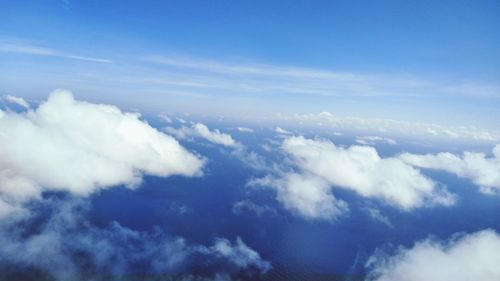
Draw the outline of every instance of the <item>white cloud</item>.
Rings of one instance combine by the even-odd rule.
[[[240,214],[244,211],[248,211],[253,213],[259,217],[261,217],[264,215],[277,215],[277,213],[276,209],[266,205],[258,205],[247,199],[246,199],[234,203],[232,207],[232,212],[236,214]]]
[[[39,56],[57,57],[62,58],[78,60],[91,62],[104,63],[109,63],[113,62],[107,59],[78,55],[38,46],[28,44],[19,42],[7,42],[3,41],[5,42],[0,42],[0,52],[15,53],[25,54]]]
[[[197,123],[189,127],[183,126],[179,128],[168,127],[164,128],[164,131],[177,137],[181,139],[192,137],[198,137],[203,138],[213,143],[222,145],[230,147],[236,147],[240,145],[233,139],[231,135],[222,133],[217,129],[211,130],[205,125],[201,123]]]
[[[377,209],[369,207],[365,208],[364,209],[371,218],[384,224],[387,226],[392,228],[393,226],[390,220],[387,216],[383,215],[381,211]]]
[[[249,151],[247,147],[238,143],[237,148],[232,151],[231,155],[239,159],[244,165],[252,168],[252,169],[264,171],[265,170],[269,170],[273,169],[273,167],[269,165],[264,157],[263,157],[259,154],[253,151]]]
[[[59,190],[81,195],[87,195],[97,190],[119,185],[135,186],[140,183],[143,174],[166,177],[173,174],[189,176],[200,175],[204,161],[187,151],[173,138],[158,131],[139,119],[139,114],[122,112],[115,106],[96,104],[75,100],[70,92],[58,90],[50,95],[47,101],[43,103],[35,110],[29,110],[23,113],[3,112],[0,116],[0,189],[1,206],[7,204],[15,207],[25,201],[39,197],[44,190]]]
[[[428,239],[417,243],[410,249],[400,249],[396,255],[389,257],[380,254],[372,256],[367,265],[372,269],[368,280],[383,281],[419,281],[423,280],[430,281],[441,281],[445,280],[462,281],[478,280],[485,281],[495,281],[500,280],[500,267],[497,265],[500,260],[500,236],[494,230],[485,230],[452,239],[448,242],[444,243]]]
[[[29,105],[23,98],[10,95],[7,95],[5,98],[5,100],[11,103],[17,104],[18,105],[27,109],[30,107]]]
[[[275,130],[276,133],[281,134],[292,134],[291,132],[283,129],[279,127],[276,127]]]
[[[198,135],[212,142],[217,144],[221,144],[225,146],[236,146],[236,142],[234,140],[231,136],[232,135],[222,133],[217,129],[211,130],[205,125],[200,123],[196,123],[192,127]]]
[[[164,113],[160,113],[159,115],[158,113],[158,117],[163,121],[167,123],[172,123],[173,121],[172,119],[168,114]]]
[[[398,143],[394,139],[385,137],[375,136],[362,136],[356,138],[356,142],[363,145],[374,145],[377,143],[384,143],[392,145],[396,145]]]
[[[196,73],[195,78],[189,78],[197,87],[201,84],[206,87],[228,88],[232,90],[237,89],[241,91],[262,92],[284,92],[288,93],[324,96],[399,96],[403,95],[414,96],[424,96],[428,93],[439,93],[443,95],[457,95],[498,97],[500,88],[497,84],[466,84],[458,82],[453,84],[447,84],[413,76],[378,75],[362,73],[356,73],[314,68],[237,62],[233,63],[199,58],[171,56],[151,56],[143,58],[145,61],[164,66],[169,69],[174,69],[178,72]],[[178,83],[182,81],[174,81]]]
[[[492,149],[492,157],[487,157],[484,153],[464,152],[462,156],[444,152],[436,154],[416,155],[418,154],[404,153],[398,157],[407,163],[417,167],[442,170],[452,173],[460,177],[470,179],[482,189],[480,190],[487,193],[500,192],[500,143]]]
[[[237,127],[237,130],[241,132],[252,133],[254,132],[254,130],[250,128],[244,127]]]
[[[337,188],[342,188],[351,190],[364,197],[378,199],[388,204],[406,211],[425,206],[440,205],[448,206],[454,204],[455,196],[447,191],[445,187],[438,187],[436,183],[422,174],[417,169],[394,157],[381,158],[373,147],[356,145],[346,148],[338,146],[328,140],[314,140],[296,136],[286,138],[282,144],[282,149],[288,156],[294,172],[289,172],[284,167],[268,170],[275,173],[262,178],[253,179],[248,182],[248,186],[266,186],[273,187],[277,193],[277,200],[282,203],[284,207],[295,212],[308,219],[324,219],[328,220],[339,216],[348,211],[347,203],[336,198],[331,192]],[[385,219],[378,214],[373,212],[369,214],[387,224]]]
[[[158,228],[151,232],[136,231],[114,222],[107,226],[96,227],[88,218],[91,206],[89,201],[72,198],[63,200],[52,198],[36,202],[36,206],[49,212],[38,212],[33,209],[27,214],[12,216],[1,222],[0,233],[0,261],[2,265],[9,264],[10,274],[22,273],[23,279],[40,280],[40,271],[51,280],[102,280],[103,276],[112,276],[116,279],[123,279],[132,274],[147,276],[155,275],[160,276],[175,274],[179,277],[188,276],[196,269],[202,269],[208,281],[208,275],[224,274],[229,277],[243,273],[249,276],[265,273],[271,269],[271,263],[261,258],[260,254],[244,243],[239,237],[233,242],[224,238],[216,238],[211,245],[194,244],[180,236],[172,236]],[[0,279],[15,280],[12,275],[8,278],[0,270]],[[37,220],[37,227],[33,228],[32,222]],[[89,274],[97,274],[100,276],[89,276]]]
[[[390,157],[386,158],[381,158],[373,147],[365,146],[352,146],[348,148],[342,148],[327,140],[314,140],[301,137],[290,137],[283,142],[283,149],[292,157],[292,161],[305,173],[311,174],[323,180],[330,185],[337,187],[349,189],[354,191],[362,196],[381,199],[390,204],[406,211],[430,203],[449,205],[454,204],[454,197],[443,189],[439,189],[433,181],[423,175],[416,169],[397,158]]]
[[[276,116],[280,119],[295,124],[299,123],[304,125],[325,127],[349,133],[354,132],[358,132],[372,134],[383,134],[384,136],[403,137],[411,139],[420,138],[426,141],[433,140],[453,140],[455,141],[460,140],[468,142],[472,141],[479,142],[500,142],[500,131],[489,130],[485,130],[472,126],[445,126],[437,124],[404,121],[400,120],[351,117],[336,116],[328,112],[322,112],[317,114],[308,114],[282,115]],[[361,140],[362,141],[375,141],[376,139]],[[390,138],[386,138],[386,142],[392,142]],[[380,141],[379,137],[374,137]]]
[[[344,201],[336,199],[331,192],[330,187],[326,181],[318,177],[293,173],[288,173],[278,178],[269,176],[264,178],[254,179],[249,182],[247,186],[270,186],[276,189],[277,193],[277,200],[286,208],[308,219],[322,219],[329,220],[340,216],[348,211],[347,205]]]
[[[220,238],[216,239],[214,245],[210,249],[210,251],[219,256],[227,259],[240,268],[244,269],[245,268],[255,267],[262,273],[268,272],[271,268],[271,264],[267,261],[262,260],[259,253],[249,247],[238,237],[234,245],[228,240],[224,238]]]

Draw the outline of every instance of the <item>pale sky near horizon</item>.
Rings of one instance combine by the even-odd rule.
[[[120,1],[44,1],[29,3],[5,0],[0,6],[0,95],[12,95],[35,101],[43,99],[56,88],[70,89],[79,99],[105,102],[146,111],[178,111],[219,115],[303,114],[327,111],[336,115],[391,119],[459,126],[463,125],[497,129],[500,116],[500,6],[498,1],[221,1],[200,2],[178,1],[141,1],[134,4]]]

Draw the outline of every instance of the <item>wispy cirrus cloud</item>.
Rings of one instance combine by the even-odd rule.
[[[0,52],[11,53],[16,53],[30,55],[38,56],[55,57],[78,60],[91,62],[102,63],[110,63],[113,61],[106,59],[80,55],[66,52],[54,49],[41,46],[24,43],[13,41],[0,41]]]
[[[300,67],[250,63],[231,63],[220,61],[186,57],[148,56],[143,61],[183,71],[203,77],[208,78],[219,87],[225,87],[231,85],[230,87],[238,86],[238,88],[245,86],[247,90],[254,92],[274,92],[328,96],[342,96],[346,95],[369,96],[381,96],[400,95],[408,90],[397,92],[396,88],[423,87],[429,85],[429,82],[413,78],[403,78],[387,80],[382,77],[374,75]]]
[[[500,86],[496,84],[473,83],[467,82],[449,83],[439,82],[413,75],[398,75],[371,74],[355,72],[330,70],[326,69],[244,62],[234,63],[217,60],[180,56],[146,56],[143,60],[147,62],[212,78],[219,78],[220,86],[228,82],[233,85],[246,85],[249,90],[260,91],[272,91],[325,96],[424,96],[438,93],[452,95],[495,97],[500,97]]]
[[[178,110],[208,114],[224,114],[239,117],[243,115],[264,116],[280,112],[288,114],[328,111],[345,116],[355,116],[402,120],[414,120],[424,123],[441,122],[458,126],[473,124],[477,127],[494,127],[500,111],[492,107],[492,101],[500,97],[500,86],[495,83],[462,79],[440,79],[420,73],[391,73],[306,66],[305,65],[262,63],[254,59],[230,59],[222,57],[202,58],[193,56],[133,54],[126,53],[112,60],[59,49],[55,47],[34,45],[20,41],[0,39],[0,54],[6,57],[14,53],[26,55],[28,67],[7,60],[4,64],[13,70],[0,73],[6,79],[0,86],[15,94],[12,81],[23,81],[28,74],[32,79],[32,85],[40,84],[48,88],[62,87],[58,81],[64,81],[63,87],[111,96],[123,102],[124,93],[135,105],[163,110],[168,107]],[[70,73],[57,57],[92,62],[97,64],[75,64]],[[50,63],[32,60],[31,55],[55,58]],[[429,128],[427,135],[437,132],[453,136],[454,130],[445,131]],[[488,134],[476,135],[479,139],[491,138]],[[490,114],[483,114],[483,107],[487,107]],[[134,98],[139,91],[144,98]],[[421,114],[422,110],[429,111],[425,116]],[[203,108],[197,101],[203,99]],[[445,98],[446,106],[440,106]],[[464,106],[464,101],[473,101]],[[116,92],[110,94],[109,88]],[[402,113],[406,118],[399,118]]]

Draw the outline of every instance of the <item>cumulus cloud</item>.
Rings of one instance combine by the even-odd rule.
[[[320,178],[330,185],[351,190],[365,197],[379,198],[390,204],[405,210],[409,210],[423,205],[428,202],[432,202],[445,205],[453,204],[453,196],[442,189],[437,188],[433,181],[423,175],[416,169],[397,158],[390,157],[386,158],[381,158],[373,147],[356,145],[345,148],[338,146],[327,140],[315,140],[302,137],[290,137],[283,142],[283,149],[292,157],[292,161],[303,171],[311,174]]]
[[[443,170],[448,172],[453,173],[459,177],[470,179],[481,188],[481,191],[487,193],[496,193],[500,192],[500,143],[493,148],[491,157],[487,157],[484,153],[464,152],[462,156],[446,152],[435,154],[420,155],[408,153],[401,154],[399,158],[407,163],[417,167],[423,168]]]
[[[185,275],[187,279],[198,277],[190,275],[196,269],[203,269],[207,277],[222,275],[228,277],[243,272],[248,275],[263,274],[271,269],[270,263],[262,259],[260,255],[238,238],[233,242],[224,238],[216,238],[211,246],[189,243],[186,239],[176,236],[171,236],[158,228],[150,232],[136,231],[114,222],[104,227],[97,227],[88,220],[90,205],[88,201],[79,199],[60,199],[53,198],[40,201],[34,206],[39,212],[33,211],[26,215],[15,215],[1,222],[0,233],[0,280],[18,280],[22,279],[35,280],[45,279],[54,280],[120,280],[125,276],[131,274],[149,276],[177,276],[176,281]]]
[[[42,192],[48,190],[66,191],[80,195],[87,195],[98,190],[118,185],[137,186],[141,181],[143,174],[165,177],[171,175],[200,176],[204,161],[181,146],[174,138],[158,131],[139,119],[140,114],[123,112],[115,106],[96,104],[75,100],[70,92],[58,90],[50,95],[48,99],[36,109],[20,113],[0,111],[0,208],[0,214],[5,215],[24,202],[41,196]]]
[[[197,123],[189,127],[183,126],[179,128],[167,127],[163,130],[168,133],[173,135],[178,138],[183,139],[193,137],[197,137],[205,139],[213,143],[218,144],[229,147],[236,147],[240,145],[233,139],[231,135],[222,133],[217,129],[211,130],[205,125],[201,123]]]
[[[424,240],[417,243],[410,249],[401,249],[393,256],[389,256],[379,253],[370,258],[367,265],[371,270],[367,280],[384,281],[419,281],[423,280],[432,281],[450,280],[457,281],[467,281],[472,280],[493,281],[500,280],[500,268],[497,263],[500,259],[500,235],[492,230],[484,230],[472,234],[459,236],[447,242],[441,242],[430,239]]]
[[[324,179],[309,175],[304,175],[296,173],[288,173],[279,177],[274,177],[270,176],[253,180],[248,183],[248,186],[270,186],[276,189],[277,193],[277,200],[286,208],[308,219],[324,219],[328,220],[340,216],[348,211],[347,203],[334,197],[332,193],[329,185]]]
[[[455,197],[443,187],[438,187],[436,183],[422,174],[417,169],[394,157],[381,158],[373,147],[356,145],[346,148],[338,146],[328,140],[322,140],[308,139],[301,136],[286,138],[281,145],[288,158],[294,172],[282,172],[278,171],[277,175],[251,180],[248,185],[258,185],[275,187],[277,194],[277,198],[285,207],[298,213],[307,218],[330,219],[343,213],[348,209],[346,203],[335,198],[331,191],[336,188],[342,188],[351,190],[364,197],[377,199],[406,211],[420,207],[438,204],[448,206],[454,204]]]
[[[29,105],[23,98],[10,95],[7,95],[5,98],[6,101],[10,103],[16,104],[24,108],[28,109],[30,107]]]

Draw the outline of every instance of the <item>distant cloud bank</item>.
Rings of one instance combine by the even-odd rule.
[[[372,144],[375,142],[384,142],[395,145],[396,141],[389,137],[403,137],[407,139],[416,139],[449,141],[478,142],[484,142],[493,143],[500,142],[500,131],[488,130],[480,129],[473,126],[445,126],[436,124],[417,122],[411,122],[398,120],[337,116],[329,112],[323,112],[316,114],[308,114],[280,115],[276,117],[280,120],[304,126],[312,126],[320,128],[352,133],[365,133],[378,134],[375,136],[367,136],[358,138],[358,143],[365,144]]]

